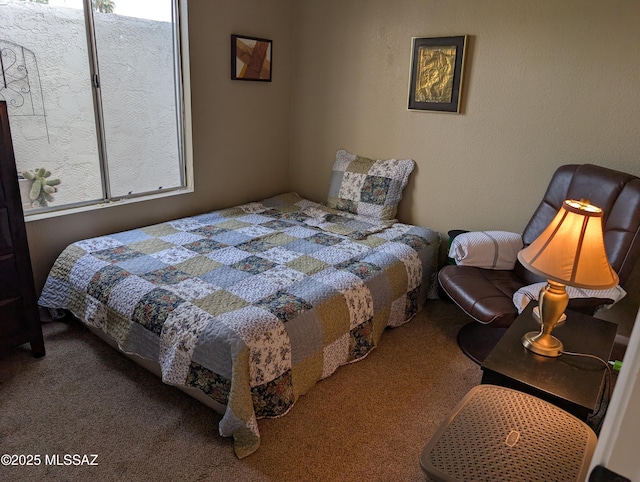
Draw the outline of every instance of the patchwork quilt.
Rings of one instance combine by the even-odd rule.
[[[303,198],[292,192],[257,202],[73,243],[61,253],[51,270],[38,303],[43,307],[68,310],[84,323],[111,336],[122,352],[136,354],[159,364],[165,384],[196,388],[226,407],[218,428],[222,436],[234,436],[234,451],[242,459],[259,448],[258,418],[281,416],[318,381],[332,374],[340,366],[363,358],[376,346],[385,328],[403,325],[422,307],[436,266],[439,235],[427,228],[364,217],[331,209]]]

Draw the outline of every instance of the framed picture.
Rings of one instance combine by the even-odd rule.
[[[412,38],[412,47],[411,66],[408,109],[415,110],[450,112],[460,113],[461,88],[463,75],[464,58],[467,36],[461,36],[429,38]]]
[[[231,37],[231,79],[236,80],[259,81],[270,82],[272,77],[272,40],[233,34]]]

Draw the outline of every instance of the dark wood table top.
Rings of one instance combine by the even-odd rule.
[[[538,303],[532,302],[513,323],[483,363],[482,368],[524,384],[543,392],[594,411],[598,405],[606,371],[602,362],[592,358],[564,354],[555,358],[538,355],[528,350],[522,345],[521,338],[528,331],[539,331],[539,323],[532,313],[533,308]],[[614,343],[617,327],[615,323],[567,310],[567,320],[553,330],[552,334],[563,342],[565,352],[575,352],[595,355],[608,363]]]

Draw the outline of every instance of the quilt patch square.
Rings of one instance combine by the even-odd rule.
[[[190,232],[180,232],[178,233],[160,237],[162,240],[178,246],[187,244],[192,243],[204,238],[204,236]]]
[[[369,319],[355,327],[350,331],[349,348],[349,361],[355,361],[367,355],[374,348],[373,333],[373,327],[372,318]]]
[[[301,311],[298,315],[287,320],[285,324],[285,329],[291,341],[292,353],[292,363],[294,367],[305,360],[310,358],[322,352],[323,343],[322,330],[322,322],[313,309],[307,309]]]
[[[294,238],[304,239],[314,235],[318,233],[317,230],[302,226],[297,225],[283,229],[283,233],[284,233]]]
[[[405,244],[410,247],[415,251],[419,252],[423,250],[429,246],[429,242],[423,237],[410,233],[405,233],[394,240],[397,242]]]
[[[195,277],[199,277],[223,265],[205,256],[197,256],[175,265],[178,269]]]
[[[202,226],[197,228],[190,231],[190,233],[208,238],[228,232],[230,230],[213,225]]]
[[[280,291],[259,301],[256,305],[259,306],[272,313],[283,322],[286,322],[298,316],[313,307],[305,300],[284,291]]]
[[[381,268],[371,263],[356,260],[352,259],[348,259],[350,260],[335,265],[335,268],[339,270],[344,270],[349,272],[357,276],[363,280],[366,280],[372,277],[381,272]]]
[[[92,253],[105,250],[112,249],[122,246],[123,243],[114,238],[108,236],[104,236],[91,239],[79,241],[77,245],[88,253]]]
[[[281,289],[286,288],[292,284],[304,279],[304,275],[298,271],[292,269],[281,265],[277,265],[261,274],[270,280]]]
[[[199,389],[217,402],[224,405],[228,403],[229,394],[231,389],[231,381],[210,370],[198,363],[192,361],[190,365],[186,381],[186,385]]]
[[[263,239],[252,239],[248,241],[238,245],[236,247],[241,250],[245,251],[249,253],[257,253],[264,252],[276,246]]]
[[[370,292],[365,284],[354,284],[342,290],[341,290],[346,302],[349,312],[349,318],[350,328],[352,329],[361,324],[373,316],[373,303]]]
[[[317,243],[309,242],[303,239],[300,239],[287,244],[288,245],[283,246],[288,250],[309,255],[323,247],[323,245]]]
[[[157,288],[146,293],[135,306],[132,317],[132,321],[138,323],[157,335],[161,335],[162,328],[166,319],[172,311],[176,309],[180,304],[185,303],[183,299],[171,292],[161,288]]]
[[[71,268],[69,274],[69,279],[73,281],[73,285],[79,290],[86,290],[96,274],[102,269],[110,265],[107,261],[100,260],[88,254],[77,259],[77,261]]]
[[[291,251],[279,246],[275,247],[256,255],[277,264],[283,265],[289,263],[302,256],[299,252]]]
[[[305,241],[315,243],[324,246],[332,246],[340,243],[343,240],[337,236],[324,233],[320,232],[315,234],[312,236],[305,238]]]
[[[267,216],[262,215],[260,214],[254,213],[250,214],[236,218],[238,221],[254,225],[261,225],[272,220]],[[241,230],[243,229],[245,228],[241,228]]]
[[[171,221],[167,223],[174,228],[179,231],[190,231],[202,227],[202,223],[196,218],[192,217],[187,217],[189,218],[184,218],[176,220]]]
[[[323,350],[323,367],[322,378],[325,378],[334,373],[337,368],[347,363],[349,359],[349,350],[350,336],[348,333],[341,336],[330,344],[325,346]]]
[[[356,202],[361,200],[361,193],[367,177],[365,174],[353,172],[344,172],[342,179],[342,184],[339,190],[339,198],[348,199]]]
[[[203,298],[220,289],[201,279],[197,278],[189,278],[172,285],[164,285],[163,287],[169,291],[188,301],[192,301],[196,299]]]
[[[110,308],[128,318],[132,315],[134,309],[142,297],[157,287],[153,284],[133,276],[127,276],[112,288],[107,305]]]
[[[292,222],[290,222],[279,220],[271,220],[262,224],[262,226],[271,229],[275,231],[280,231],[287,228],[291,228],[295,226]]]
[[[302,255],[287,263],[286,265],[291,268],[304,274],[309,275],[319,272],[325,269],[330,265],[318,259],[306,255]]]
[[[251,392],[257,418],[268,417],[273,417],[286,412],[293,404],[295,399],[293,394],[291,370],[287,371],[275,379],[264,384],[252,387]]]
[[[233,329],[242,339],[248,348],[251,361],[250,368],[251,387],[254,387],[276,379],[291,368],[291,356],[290,347],[283,323],[276,318],[273,314],[257,306],[248,306],[239,310],[222,314],[218,317],[218,321]]]
[[[216,250],[221,249],[227,246],[225,244],[215,240],[207,238],[203,239],[201,238],[194,241],[183,245],[184,248],[199,254],[202,255],[210,253]]]
[[[350,254],[346,250],[341,249],[339,245],[332,246],[324,246],[320,249],[313,252],[314,253],[309,253],[309,255],[324,262],[328,264],[338,264],[344,262],[350,258]]]
[[[133,274],[139,275],[153,271],[162,269],[167,267],[168,265],[160,260],[151,256],[138,253],[137,257],[136,257],[115,263],[123,269]]]
[[[225,265],[231,265],[238,262],[247,257],[251,254],[233,246],[229,246],[224,248],[213,251],[205,256],[215,261]]]
[[[249,272],[237,270],[227,266],[221,266],[199,276],[204,281],[216,287],[225,288],[229,287],[252,275]]]
[[[134,258],[141,254],[126,246],[122,245],[112,248],[104,249],[100,251],[95,251],[92,253],[95,257],[104,261],[107,261],[113,264],[117,264]]]
[[[108,237],[115,239],[123,244],[131,244],[137,242],[144,241],[152,238],[150,235],[138,229],[128,231],[112,234]]]
[[[234,285],[227,287],[228,291],[245,300],[249,303],[254,303],[276,292],[281,288],[279,284],[264,273],[260,273],[244,279]]]
[[[164,224],[153,225],[142,228],[141,229],[143,232],[153,237],[159,238],[160,237],[165,236],[176,233],[180,231],[167,223],[162,223]]]
[[[274,232],[274,233],[261,237],[263,241],[268,243],[275,247],[280,246],[284,246],[298,239],[283,232]]]
[[[239,229],[237,232],[243,234],[252,238],[256,238],[265,236],[273,233],[273,230],[259,225],[247,226],[249,227]]]
[[[258,274],[266,271],[276,266],[274,262],[268,260],[254,255],[245,258],[238,262],[231,265],[230,267],[239,271],[243,271],[252,274]]]
[[[114,286],[124,278],[131,275],[127,272],[116,265],[108,265],[96,272],[91,279],[87,288],[88,294],[101,302],[106,303],[110,293]]]
[[[193,303],[201,308],[212,316],[215,317],[228,312],[240,310],[246,307],[248,304],[245,300],[223,289],[214,292],[207,296],[194,300]]]
[[[151,254],[155,253],[169,249],[174,246],[172,244],[157,238],[148,238],[150,239],[129,244],[130,248],[140,253],[147,254]]]
[[[198,255],[191,251],[180,246],[177,246],[172,248],[162,251],[151,254],[151,256],[155,257],[160,260],[169,265],[173,264],[177,264],[187,260]]]
[[[195,220],[205,227],[208,227],[208,225],[216,224],[218,222],[223,222],[226,218],[219,213],[215,211],[212,212],[206,213],[194,216],[193,217]]]
[[[155,285],[176,284],[191,277],[173,266],[166,266],[166,267],[140,275],[141,278],[150,282]]]
[[[211,238],[226,245],[230,246],[234,246],[251,241],[251,237],[245,234],[235,231],[229,230],[216,234],[212,235]]]

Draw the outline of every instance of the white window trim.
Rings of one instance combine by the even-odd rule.
[[[182,93],[182,132],[181,147],[183,151],[184,175],[185,186],[128,196],[116,197],[105,200],[95,200],[69,204],[53,207],[48,207],[46,211],[24,212],[25,222],[35,221],[84,212],[99,210],[111,207],[163,198],[190,193],[194,191],[193,171],[193,154],[191,108],[190,71],[188,32],[188,0],[177,0],[179,13],[177,30],[179,35],[180,63],[181,82],[180,89]],[[92,15],[91,0],[85,0],[85,8],[89,7],[90,15]],[[103,183],[108,181],[108,173],[103,178]],[[100,152],[102,152],[102,141],[100,140]],[[101,161],[101,170],[106,170]],[[108,189],[103,189],[105,194],[109,193]],[[93,76],[93,64],[91,67]],[[99,132],[98,137],[103,135]],[[90,49],[95,48],[90,45]]]

